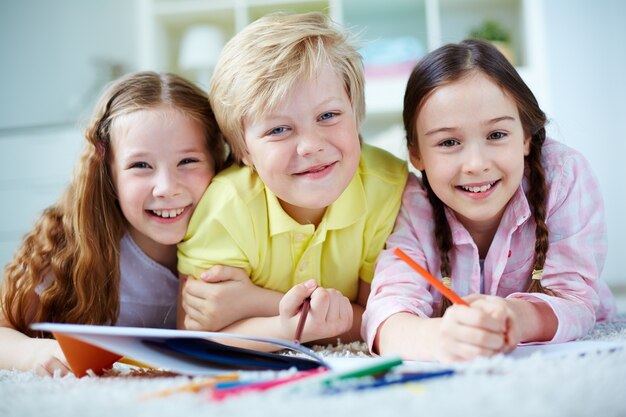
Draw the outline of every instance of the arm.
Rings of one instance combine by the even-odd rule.
[[[542,328],[540,334],[524,340],[530,342],[564,342],[584,336],[593,326],[597,319],[611,318],[615,311],[614,301],[605,284],[600,278],[607,250],[607,236],[604,218],[604,208],[599,186],[588,163],[583,156],[573,150],[561,151],[558,163],[547,159],[546,172],[552,174],[548,185],[549,193],[546,223],[549,230],[549,248],[546,259],[542,283],[553,295],[537,293],[514,293],[507,296],[507,300],[516,300],[521,309],[524,301],[532,305],[525,305],[528,310],[542,315],[528,324],[529,329],[538,324]],[[551,324],[556,319],[556,325]]]
[[[57,370],[61,375],[65,375],[71,372],[63,353],[57,341],[53,339],[38,339],[29,337],[13,328],[4,315],[0,311],[0,369],[14,369],[22,371],[34,371],[40,375],[53,375]],[[32,307],[30,312],[27,313],[31,318],[34,317],[34,311],[38,302],[31,303]]]
[[[508,343],[506,321],[503,316],[490,314],[474,306],[454,305],[447,309],[443,317],[439,318],[422,318],[414,314],[403,312],[392,315],[380,325],[373,343],[373,350],[378,352],[382,355],[396,354],[407,360],[417,360],[449,362],[470,360],[480,356],[490,356],[512,349]]]
[[[433,216],[426,192],[415,177],[410,176],[402,198],[402,205],[393,230],[386,243],[386,247],[378,257],[366,310],[363,316],[362,334],[372,353],[384,353],[378,349],[379,342],[375,343],[381,326],[391,320],[389,324],[396,320],[391,318],[402,313],[414,316],[415,320],[432,316],[434,300],[426,281],[419,277],[412,269],[393,254],[393,249],[399,247],[417,262],[434,273],[438,268],[437,262],[430,263],[423,247],[431,247],[434,243],[430,237],[433,233],[431,222],[423,221]],[[390,344],[404,344],[403,340],[412,336],[408,331],[401,331],[390,339]],[[382,346],[389,346],[386,342]],[[393,328],[402,329],[402,326]]]
[[[307,297],[311,298],[309,313],[307,317],[300,342],[307,343],[330,338],[348,332],[352,324],[353,309],[350,301],[337,290],[318,287],[314,279],[306,282],[296,285],[283,296],[280,302],[280,311],[278,316],[268,317],[255,317],[243,320],[225,328],[225,332],[290,340],[294,338],[303,302]],[[250,343],[242,343],[238,342],[237,345],[262,350],[268,350],[267,346]]]
[[[182,308],[178,308],[178,327],[193,330],[218,331],[238,321],[253,317],[278,316],[278,306],[283,294],[279,292],[267,289],[254,285],[242,269],[224,266],[215,266],[200,274],[200,279],[190,279],[181,274],[179,304]]]

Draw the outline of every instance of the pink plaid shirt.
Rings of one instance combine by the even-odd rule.
[[[544,286],[556,292],[558,296],[524,292],[528,288],[534,259],[535,225],[524,190],[529,187],[525,180],[508,204],[484,263],[484,283],[485,293],[503,297],[542,301],[550,305],[558,319],[558,330],[550,343],[569,341],[585,335],[596,322],[613,318],[616,312],[615,302],[609,289],[600,278],[607,251],[607,240],[602,199],[597,182],[586,159],[578,152],[558,142],[548,139],[543,146],[543,164],[545,168],[548,192],[546,223],[549,229],[549,247],[542,280]],[[440,259],[435,241],[432,209],[425,190],[417,177],[411,176],[404,191],[402,206],[393,231],[378,259],[367,307],[363,317],[362,334],[371,348],[380,324],[393,314],[407,312],[423,317],[430,317],[441,301],[441,295],[403,262],[395,257],[391,250],[400,246],[406,253],[440,279]],[[451,210],[445,209],[453,238],[453,248],[450,253],[453,290],[462,296],[480,292],[481,275],[478,250],[470,235]]]

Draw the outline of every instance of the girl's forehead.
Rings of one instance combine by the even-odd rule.
[[[170,106],[158,106],[158,107],[139,109],[120,114],[114,117],[111,124],[111,139],[124,135],[127,135],[130,131],[139,129],[146,130],[163,128],[180,122],[189,119],[184,112]]]
[[[170,153],[179,151],[183,149],[194,150],[200,147],[204,149],[208,147],[204,125],[184,112],[171,107],[157,107],[159,108],[142,109],[115,117],[111,127],[111,145],[114,151],[129,152],[140,150]]]
[[[508,90],[504,88],[494,80],[481,72],[472,72],[466,76],[442,84],[436,87],[432,90],[424,97],[420,106],[420,110],[427,106],[431,106],[435,104],[446,104],[452,102],[481,102],[486,100],[494,106],[496,106],[500,103],[515,104],[515,100]]]

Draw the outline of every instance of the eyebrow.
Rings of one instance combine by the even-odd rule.
[[[350,101],[345,99],[340,96],[331,96],[317,103],[313,106],[315,109],[322,108],[327,106],[345,104],[351,105]],[[274,109],[261,116],[266,121],[272,121],[272,119],[278,119],[286,117],[292,117],[288,114],[289,110],[288,108],[286,113],[279,113]]]
[[[502,117],[497,117],[489,120],[484,123],[484,125],[489,125],[497,123],[501,121],[513,121],[517,120],[514,117],[510,116],[500,116]],[[433,129],[423,134],[426,136],[432,135],[437,133],[454,131],[457,127],[443,127],[439,128]]]
[[[448,132],[453,131],[457,128],[447,127],[441,127],[443,128],[439,128],[431,130],[425,133],[424,135],[427,136],[442,132]]]
[[[513,121],[517,120],[513,117],[511,116],[502,116],[490,120],[485,123],[486,124],[493,124],[502,121]]]
[[[130,159],[145,158],[153,157],[155,155],[159,155],[159,153],[149,151],[141,150],[136,151],[132,149],[131,151],[120,154],[121,157]],[[204,152],[202,149],[192,148],[181,148],[183,149],[173,150],[171,153],[176,155],[181,154],[200,154]]]

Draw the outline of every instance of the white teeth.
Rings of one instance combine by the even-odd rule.
[[[181,214],[184,210],[184,208],[178,208],[180,209],[162,210],[152,210],[153,213],[160,217],[167,218],[171,218],[176,217]]]
[[[490,189],[493,185],[494,184],[487,184],[479,187],[478,186],[472,187],[462,186],[460,187],[466,191],[468,191],[474,193],[484,192]]]

